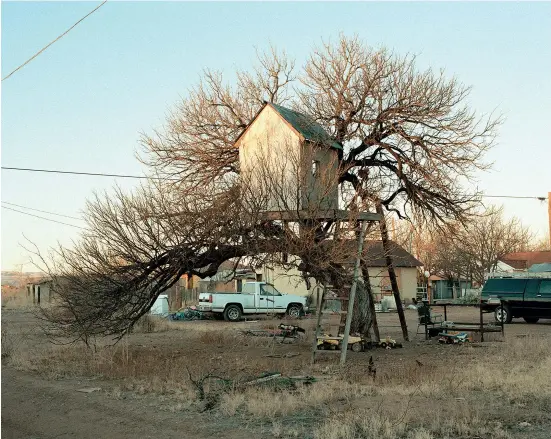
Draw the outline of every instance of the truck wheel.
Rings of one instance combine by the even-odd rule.
[[[351,348],[353,352],[361,352],[363,349],[361,341],[356,343],[352,344]]]
[[[539,318],[535,317],[524,317],[525,322],[530,324],[534,324],[538,322]]]
[[[241,310],[239,306],[235,305],[231,305],[227,306],[224,312],[224,319],[227,321],[237,321],[241,319]]]
[[[300,306],[296,305],[292,305],[288,308],[287,313],[287,315],[292,318],[299,318],[301,314],[302,309]]]
[[[511,323],[512,319],[512,314],[509,307],[506,305],[502,306],[504,307],[499,307],[495,310],[494,314],[497,321],[501,323],[507,323],[505,324]]]

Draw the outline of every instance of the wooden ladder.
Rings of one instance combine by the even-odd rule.
[[[327,300],[336,300],[341,301],[341,311],[337,313],[340,315],[339,325],[329,326],[330,330],[329,332],[331,336],[336,337],[340,336],[341,333],[344,332],[346,317],[348,313],[347,308],[349,298],[341,296],[334,298],[327,298],[326,295],[327,289],[332,287],[327,285],[323,290],[320,302],[318,305],[317,315],[317,319],[312,350],[312,363],[315,363],[316,357],[317,354],[322,353],[334,354],[336,353],[340,354],[340,350],[318,350],[318,339],[320,338],[322,329],[322,318],[323,314],[322,312],[325,306]],[[332,333],[336,327],[336,334]]]

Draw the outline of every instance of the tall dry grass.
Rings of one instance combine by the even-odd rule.
[[[187,350],[159,348],[145,342],[148,338],[160,341],[173,330],[170,323],[163,321],[159,327],[149,321],[133,335],[114,346],[100,346],[90,349],[82,345],[52,346],[39,352],[11,339],[8,330],[2,332],[3,352],[13,366],[38,372],[53,378],[68,376],[94,376],[117,380],[121,390],[140,394],[154,393],[173,400],[172,410],[192,410],[197,400],[197,392],[189,379],[187,368],[195,380],[210,372],[232,379],[235,385],[221,388],[215,381],[205,381],[205,392],[216,395],[214,409],[221,416],[239,417],[245,423],[255,420],[271,425],[271,435],[277,437],[310,437],[318,439],[415,439],[460,438],[504,439],[510,436],[507,427],[499,423],[499,413],[490,416],[484,406],[502,404],[504,421],[514,422],[516,414],[507,410],[551,407],[551,350],[547,339],[538,337],[514,338],[482,348],[468,347],[450,347],[447,355],[424,359],[421,366],[411,357],[395,356],[396,360],[379,367],[375,381],[366,374],[366,360],[352,362],[345,368],[323,364],[310,366],[309,343],[298,344],[291,349],[302,353],[299,357],[274,359],[265,356],[282,347],[269,338],[244,336],[237,329],[217,331],[191,330],[187,325],[185,331],[178,330],[178,337],[185,338]],[[315,384],[283,390],[269,387],[241,386],[241,383],[263,371],[277,370],[286,375],[297,375],[297,368],[302,373],[321,377]],[[405,349],[416,349],[412,344]]]

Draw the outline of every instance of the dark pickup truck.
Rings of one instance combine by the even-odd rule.
[[[540,318],[547,319],[551,319],[551,273],[549,278],[529,277],[520,278],[506,277],[489,278],[484,285],[481,294],[481,306],[483,310],[494,312],[497,321],[506,323],[510,323],[513,318],[523,318],[528,323],[536,323]],[[499,307],[502,300],[503,308]]]

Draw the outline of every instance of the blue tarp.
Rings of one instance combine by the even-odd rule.
[[[551,272],[551,263],[541,263],[539,264],[535,264],[531,266],[528,270],[528,272]]]

